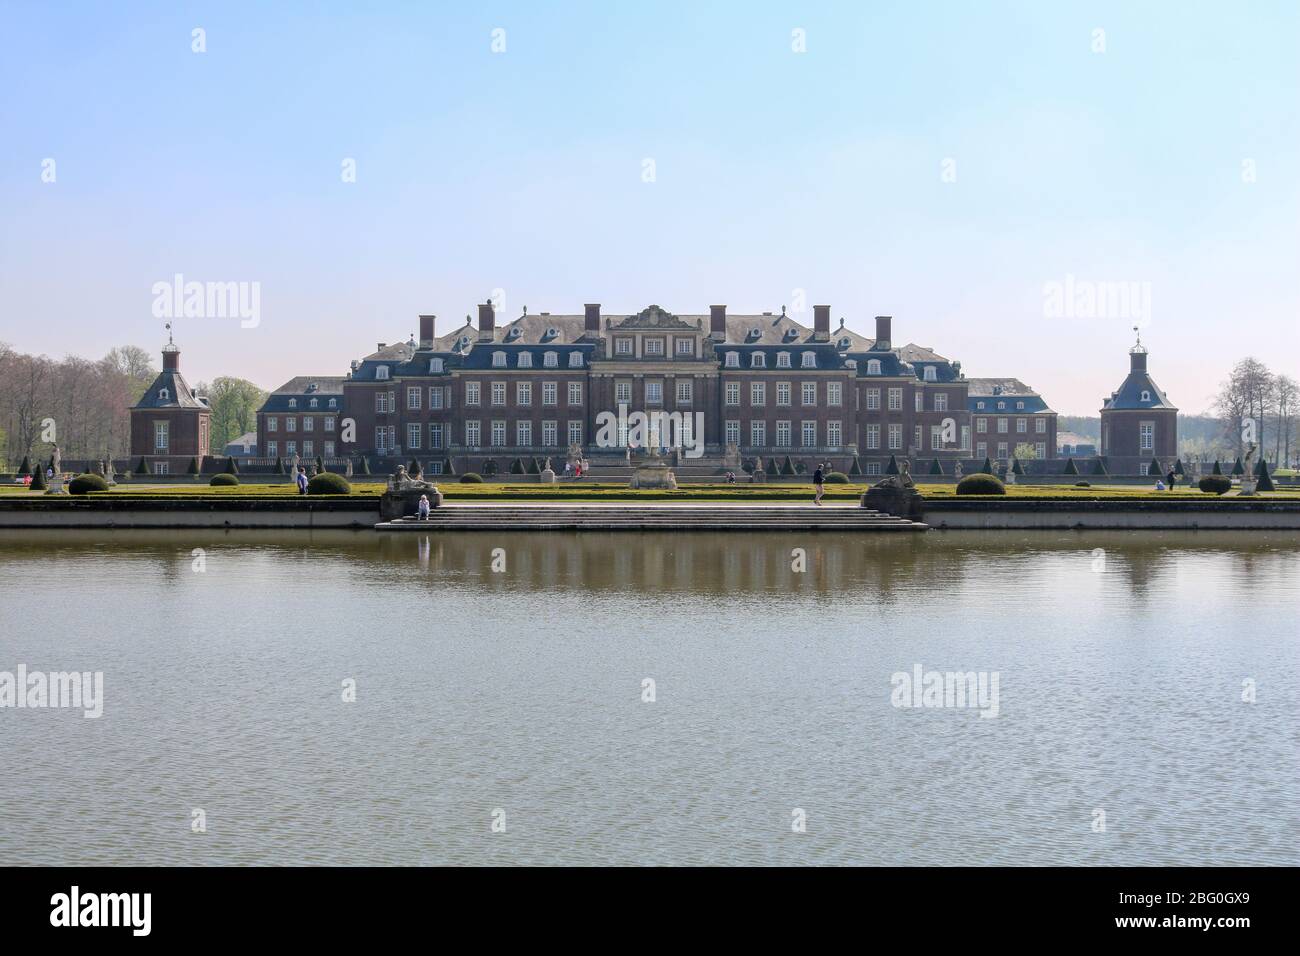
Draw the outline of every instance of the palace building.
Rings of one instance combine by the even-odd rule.
[[[148,472],[159,475],[184,474],[194,458],[200,463],[209,453],[210,409],[206,398],[193,392],[180,371],[180,352],[169,335],[169,341],[162,351],[162,371],[130,411],[132,463],[144,458]]]
[[[438,336],[433,315],[419,316],[419,338],[396,344],[379,343],[374,352],[352,363],[347,376],[299,376],[275,391],[258,414],[258,451],[265,458],[369,458],[378,470],[415,458],[430,472],[506,471],[514,459],[561,458],[574,445],[594,464],[622,459],[630,436],[623,425],[609,442],[599,442],[602,412],[677,412],[687,445],[703,443],[702,468],[719,467],[729,451],[744,458],[851,469],[855,458],[862,474],[882,474],[891,458],[947,462],[979,456],[1006,459],[1019,444],[1029,444],[1041,458],[1056,458],[1056,415],[1035,392],[1016,379],[967,380],[959,363],[917,344],[895,344],[891,316],[876,317],[874,338],[831,324],[831,306],[814,305],[811,329],[785,313],[731,314],[720,304],[701,314],[674,314],[654,304],[635,314],[609,315],[592,303],[580,314],[527,313],[500,325],[491,302],[479,305],[477,320]]]
[[[1130,350],[1130,371],[1122,385],[1105,400],[1101,409],[1101,455],[1106,458],[1135,459],[1142,465],[1154,458],[1173,460],[1177,455],[1177,409],[1150,376],[1147,367],[1148,351],[1141,343],[1139,334],[1136,344]]]

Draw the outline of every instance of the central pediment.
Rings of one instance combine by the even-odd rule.
[[[651,305],[635,315],[629,315],[613,327],[619,329],[667,329],[688,330],[696,328],[677,316],[663,309],[657,305]]]

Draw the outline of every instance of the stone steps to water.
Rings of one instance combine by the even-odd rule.
[[[377,531],[487,530],[752,530],[924,531],[927,525],[868,509],[847,506],[829,507],[778,505],[769,506],[725,505],[718,506],[669,504],[625,505],[602,504],[578,505],[548,503],[544,504],[462,505],[449,504],[434,510],[425,522],[410,516],[375,525]]]

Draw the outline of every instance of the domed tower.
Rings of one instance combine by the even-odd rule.
[[[180,371],[180,352],[172,339],[169,322],[169,341],[162,351],[163,370],[130,410],[132,470],[143,457],[151,474],[184,474],[192,458],[198,458],[200,464],[209,451],[210,409],[206,399],[193,393]]]
[[[1177,410],[1150,376],[1148,369],[1148,350],[1142,345],[1139,332],[1135,346],[1130,349],[1130,371],[1121,386],[1104,401],[1101,410],[1101,455],[1114,459],[1134,459],[1140,468],[1155,458],[1171,463],[1177,456]],[[1112,470],[1123,462],[1112,462]]]

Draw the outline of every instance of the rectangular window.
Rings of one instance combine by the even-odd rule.
[[[900,450],[902,447],[902,424],[890,424],[888,427],[888,448],[891,450]]]
[[[491,382],[491,405],[495,407],[504,407],[506,404],[506,382]]]
[[[981,417],[976,419],[976,429],[977,433],[983,434],[987,432],[987,424],[988,422],[987,418]]]
[[[375,444],[377,453],[382,455],[387,453],[388,445],[388,431],[386,426],[380,426],[375,429]],[[295,452],[297,448],[291,447],[289,450],[291,454]],[[290,447],[294,445],[294,443],[290,443]]]
[[[890,388],[888,391],[888,410],[902,410],[902,396],[903,390],[900,388]]]
[[[615,340],[615,351],[617,355],[631,355],[633,351],[633,342],[631,338],[625,337],[620,337]]]
[[[923,450],[923,426],[919,425],[914,425],[913,447],[918,451]]]
[[[1139,427],[1140,433],[1140,449],[1144,451],[1154,450],[1154,422],[1147,422],[1141,422]]]
[[[305,441],[303,444],[303,454],[308,456],[314,454],[314,443],[311,441]]]
[[[728,406],[739,406],[740,402],[740,385],[736,382],[728,382],[725,386],[725,396],[724,403]]]
[[[444,393],[442,387],[429,387],[429,407],[432,411],[444,408]]]
[[[801,389],[801,402],[803,406],[816,406],[816,382],[803,382]]]
[[[517,382],[517,398],[516,396],[517,405],[523,407],[531,406],[532,392],[532,386],[531,382],[522,382]]]
[[[942,429],[942,425],[931,425],[930,436],[930,446],[932,450],[939,450],[943,448]]]
[[[439,422],[429,424],[429,447],[432,449],[441,449],[445,447],[445,437],[444,424]]]
[[[153,465],[153,475],[169,475],[169,462],[155,462]]]
[[[964,424],[961,428],[961,439],[960,448],[963,450],[969,450],[971,441],[970,426]]]
[[[726,420],[724,428],[724,441],[729,444],[740,445],[740,424],[739,420]]]
[[[776,395],[775,404],[779,407],[791,405],[791,383],[787,382],[778,382],[776,385]]]
[[[676,341],[676,351],[678,355],[687,356],[693,355],[694,351],[694,343],[692,338],[678,338]]]
[[[832,447],[840,447],[842,444],[842,425],[840,421],[829,421],[827,424],[827,444]]]
[[[997,448],[997,457],[1000,459],[1004,459],[1008,457],[1008,447],[1006,443],[998,443]]]
[[[335,453],[335,443],[332,441],[326,441],[323,443],[324,447],[324,453],[325,457],[330,458],[334,457]]]
[[[491,445],[495,447],[501,447],[505,446],[506,440],[506,423],[502,420],[493,420],[491,423]]]
[[[407,388],[407,406],[408,410],[419,410],[421,407],[421,389],[417,386],[411,386]]]
[[[631,404],[631,382],[627,381],[617,381],[615,384],[615,392],[616,404]]]
[[[408,423],[406,427],[406,446],[408,449],[415,450],[421,447],[422,426],[417,423]]]
[[[472,447],[481,447],[481,429],[480,422],[476,420],[465,421],[465,445]]]
[[[268,431],[278,431],[278,419],[274,416],[269,416],[266,420]]]
[[[997,420],[997,432],[1000,434],[1004,434],[1008,432],[1008,419],[999,417]]]
[[[478,406],[480,403],[480,383],[476,381],[470,381],[465,383],[465,404],[468,406]]]
[[[918,388],[914,394],[914,409],[916,412],[920,412],[924,410],[924,393]]]
[[[1035,444],[1035,457],[1040,460],[1046,458],[1046,444],[1041,442]]]
[[[776,426],[776,447],[790,447],[791,443],[791,422],[787,421],[777,421]]]
[[[1044,418],[1038,418],[1035,422],[1035,431],[1039,434],[1045,434],[1047,431],[1047,420]]]
[[[558,387],[558,383],[554,382],[544,382],[542,390],[542,402],[543,406],[555,406],[557,403]]]
[[[947,393],[940,392],[934,394],[934,411],[944,412],[948,410],[948,397]]]
[[[802,422],[801,431],[801,443],[803,447],[814,447],[816,444],[816,436],[817,430],[815,421],[806,420]]]
[[[520,446],[532,446],[532,425],[531,421],[521,420],[516,423],[516,444]]]
[[[268,456],[278,456],[278,441],[268,441],[266,444],[266,452]]]
[[[582,445],[584,438],[584,423],[580,420],[569,420],[567,425],[568,431],[568,440],[569,444],[578,445]]]
[[[291,432],[296,432],[297,428],[297,421],[296,417],[286,418],[286,431]]]
[[[882,466],[880,462],[868,462],[866,466],[866,474],[874,476],[882,474],[881,473]]]
[[[1016,432],[1022,434],[1027,432],[1027,420],[1024,418],[1018,418],[1016,421]]]
[[[866,410],[880,410],[880,391],[878,388],[866,389]]]
[[[332,416],[325,416],[323,427],[326,432],[333,432],[335,429],[336,418]]]
[[[987,444],[984,442],[979,442],[976,446],[976,457],[982,459],[987,457]]]
[[[762,420],[753,420],[751,423],[751,445],[756,446],[766,446],[766,423]]]
[[[438,475],[443,474],[443,462],[439,461],[434,461],[429,463],[429,470],[431,474]]]
[[[659,356],[664,354],[664,340],[657,338],[648,338],[644,340],[644,354],[647,355]]]
[[[310,416],[304,416],[302,420],[303,427],[303,431],[314,431],[314,418]]]
[[[297,453],[297,445],[296,441],[288,441],[286,444],[286,455],[290,457]],[[386,433],[386,429],[376,429],[377,433],[382,432]],[[377,448],[379,447],[378,440],[377,441]]]
[[[558,429],[556,421],[551,420],[542,422],[542,444],[547,447],[558,447]]]
[[[568,405],[573,406],[580,406],[583,402],[583,384],[580,382],[570,382],[568,385]]]
[[[169,447],[169,423],[166,421],[158,421],[154,423],[154,448],[158,451],[167,451]]]
[[[680,405],[688,405],[692,404],[693,398],[693,381],[690,379],[678,379],[676,383],[676,402]]]
[[[645,400],[647,405],[651,404],[662,405],[662,388],[663,386],[661,381],[647,381],[645,384]]]
[[[880,446],[880,424],[868,424],[866,427],[866,435],[865,446],[869,449],[878,449]]]
[[[765,405],[765,382],[751,382],[751,406],[760,407]]]
[[[838,382],[829,382],[827,385],[827,405],[831,407],[838,407],[842,405],[842,383]]]

